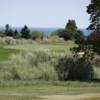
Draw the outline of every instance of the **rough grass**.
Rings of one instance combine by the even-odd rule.
[[[80,99],[76,99],[76,100],[100,100],[100,97],[96,97],[93,95],[98,94],[100,94],[100,83],[82,82],[73,82],[67,81],[69,82],[50,81],[39,81],[33,80],[29,81],[21,80],[0,80],[0,100],[71,100],[70,97],[73,97],[74,99],[72,99],[73,100],[75,100],[76,96],[81,95],[85,97]],[[32,51],[36,51],[38,49],[42,50],[47,49],[51,50],[49,51],[54,51],[58,53],[65,52],[68,54],[70,53],[70,48],[76,45],[72,43],[64,43],[46,44],[40,44],[35,42],[32,44],[14,45],[6,46],[0,49],[1,50],[0,53],[0,57],[1,61],[4,61],[8,59],[9,55],[10,55],[15,52],[16,52],[16,48],[18,50]],[[89,96],[87,99],[86,95],[88,94],[93,94],[91,98]],[[2,55],[7,55],[4,58],[2,57],[1,56]],[[51,96],[53,96],[55,97],[51,99]],[[59,95],[61,99],[57,98],[57,95],[59,98]],[[46,96],[47,98],[44,97]],[[6,53],[7,52],[9,53]],[[8,76],[8,73],[7,74]]]
[[[57,96],[64,97],[62,96],[68,97],[72,97],[73,95],[73,99],[74,98],[79,95],[83,95],[85,99],[85,96],[85,95],[82,94],[93,94],[96,95],[96,94],[100,94],[100,84],[98,83],[94,83],[78,82],[67,82],[51,81],[41,81],[43,80],[39,81],[38,80],[36,81],[23,81],[19,80],[18,82],[18,80],[14,81],[10,80],[12,81],[0,81],[0,100],[7,100],[5,99],[9,100],[70,100],[68,99],[63,99],[65,98],[59,99],[57,99]],[[50,99],[51,97],[52,96],[56,96],[55,99]],[[50,97],[47,99],[45,97],[45,96]],[[97,99],[92,99],[95,100]],[[86,97],[88,96],[86,95],[86,96]],[[87,98],[86,99],[87,100],[88,100]]]

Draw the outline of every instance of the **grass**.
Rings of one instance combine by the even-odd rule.
[[[45,49],[53,51],[60,53],[61,52],[67,52],[68,54],[72,53],[70,51],[71,46],[72,47],[76,45],[72,42],[57,43],[51,44],[44,44],[36,42],[34,42],[30,44],[22,44],[12,45],[0,46],[0,61],[3,61],[7,60],[9,56],[13,53],[15,53],[19,50],[34,51],[38,50],[36,49],[40,50],[43,49],[41,50]]]
[[[43,80],[39,81],[37,80],[29,81],[23,81],[19,80],[18,82],[18,80],[14,81],[15,80],[12,80],[8,81],[0,81],[0,100],[6,100],[7,97],[7,100],[44,100],[46,99],[41,99],[42,96],[46,96],[59,95],[77,95],[87,93],[100,93],[100,84],[98,83],[90,83],[82,82],[84,83],[80,82],[67,82],[51,81],[41,81]]]
[[[33,80],[29,81],[21,80],[0,80],[0,100],[46,100],[48,99],[43,99],[43,95],[44,96],[61,95],[73,97],[73,98],[78,95],[79,95],[88,94],[100,94],[100,83],[84,82],[77,82],[79,81],[73,82],[69,81],[65,82],[53,81]],[[2,47],[0,47],[0,61],[6,61],[8,58],[12,53],[16,53],[18,50],[35,51],[38,49],[48,49],[52,51],[59,52],[57,53],[66,52],[68,54],[72,53],[70,51],[71,46],[72,47],[76,45],[73,43],[63,43],[47,44],[43,44],[35,42],[32,44],[28,44],[14,45],[10,45]],[[85,98],[85,95],[84,96],[84,98],[80,99],[75,99],[78,100],[100,100],[100,96],[98,97],[94,97],[96,96],[89,98]],[[50,99],[50,98],[47,100],[61,100],[59,99]],[[60,99],[63,100],[72,100],[70,99]]]
[[[52,51],[59,52],[66,52],[67,50],[68,54],[70,52],[70,48],[75,46],[76,45],[72,42],[59,43],[49,44],[44,44],[35,42],[32,44],[28,44],[18,45],[6,46],[5,48],[17,49],[24,50],[32,50],[33,51],[39,49],[48,49]]]
[[[16,53],[18,50],[8,48],[4,48],[0,46],[0,61],[4,61],[8,59],[8,58],[12,53]]]
[[[26,44],[16,45],[12,45],[0,46],[0,61],[6,61],[12,53],[15,53],[19,50],[34,51],[38,50],[36,49],[41,50],[41,49],[44,50],[42,49],[46,50],[45,49],[53,51],[60,53],[61,52],[67,52],[69,55],[71,53],[70,50],[71,47],[75,46],[75,44],[71,42],[72,43],[68,42],[69,43],[65,42],[67,43],[61,43],[47,44],[43,44],[36,42],[31,43],[33,44]]]

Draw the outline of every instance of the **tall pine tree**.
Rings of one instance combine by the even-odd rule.
[[[31,37],[29,28],[25,25],[24,26],[21,30],[21,34],[22,38],[30,39],[29,38]]]
[[[90,14],[90,24],[88,28],[89,29],[93,30],[94,31],[91,35],[91,38],[94,51],[98,52],[99,54],[100,52],[100,0],[91,0],[91,2],[88,6],[87,9],[87,13]]]
[[[98,32],[99,31],[100,33],[100,0],[91,0],[91,3],[88,5],[87,9],[87,13],[90,14],[90,26],[88,28],[92,30],[94,30]]]

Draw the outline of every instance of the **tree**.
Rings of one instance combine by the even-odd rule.
[[[100,0],[91,0],[91,2],[88,6],[87,9],[87,13],[90,14],[90,24],[88,28],[89,29],[93,30],[94,31],[91,35],[90,37],[91,37],[93,48],[95,52],[100,53]]]
[[[13,30],[11,29],[9,24],[6,24],[5,29],[4,35],[5,34],[7,36],[13,36],[14,34],[13,35]]]
[[[14,38],[21,38],[21,33],[19,33],[15,28],[14,34]]]
[[[75,43],[78,44],[82,44],[83,45],[85,43],[86,37],[85,37],[83,32],[80,30],[79,29],[75,35]]]
[[[89,43],[93,45],[93,49],[95,53],[96,52],[100,54],[100,33],[98,32],[92,32],[90,36],[88,37],[89,41]]]
[[[32,34],[32,38],[35,39],[43,39],[43,33],[42,33],[38,31],[33,31]]]
[[[66,29],[58,29],[57,31],[52,34],[55,35],[56,35],[60,37],[60,38],[64,38],[64,40],[70,40],[71,38],[71,33],[70,35]]]
[[[69,20],[65,27],[65,28],[69,34],[70,34],[72,39],[75,39],[75,35],[77,34],[77,28],[75,20]]]
[[[55,32],[53,33],[55,34],[62,38],[64,38],[64,40],[76,40],[77,38],[77,36],[81,35],[78,30],[76,24],[75,20],[69,20],[64,29],[59,29]]]
[[[88,5],[87,9],[87,13],[90,14],[90,27],[89,25],[88,29],[95,30],[97,33],[99,31],[100,33],[100,0],[91,0],[91,4]]]
[[[30,39],[29,38],[31,37],[29,28],[25,25],[24,26],[21,30],[21,34],[22,38]]]

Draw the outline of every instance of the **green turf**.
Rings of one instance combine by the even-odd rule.
[[[4,61],[7,60],[10,55],[10,54],[15,53],[18,51],[18,50],[7,48],[0,47],[0,61]]]
[[[27,44],[15,45],[1,46],[0,47],[0,61],[4,61],[8,59],[8,58],[12,53],[16,53],[19,49],[20,50],[34,51],[35,50],[36,52],[37,48],[39,50],[43,49],[41,50],[47,50],[45,49],[52,51],[59,52],[57,53],[63,52],[67,52],[68,54],[72,53],[70,52],[70,48],[71,48],[76,45],[72,42],[61,43],[47,44],[42,44],[37,42],[33,42],[33,44]]]
[[[33,51],[39,49],[37,50],[41,49],[39,50],[43,49],[46,49],[57,52],[65,52],[69,53],[70,52],[70,48],[75,47],[73,46],[77,46],[72,42],[59,43],[49,44],[45,44],[34,42],[33,44],[29,44],[17,45],[5,46],[5,48],[17,49],[22,50],[32,50]]]

